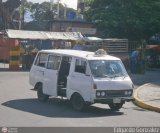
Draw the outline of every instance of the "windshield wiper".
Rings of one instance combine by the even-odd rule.
[[[112,78],[121,77],[123,77],[124,80],[127,76],[128,75],[122,74],[115,74],[117,75],[113,75]]]
[[[123,75],[123,81],[127,76],[128,75]]]
[[[113,76],[105,75],[104,73],[103,77],[108,78],[115,78]]]
[[[103,75],[105,74],[101,75],[94,75],[94,77],[103,78],[113,78],[111,76],[107,75]]]

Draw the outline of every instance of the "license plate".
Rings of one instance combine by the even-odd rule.
[[[121,99],[119,98],[114,98],[113,101],[113,103],[121,103]]]

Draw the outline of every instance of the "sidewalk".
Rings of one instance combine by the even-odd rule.
[[[130,75],[132,79],[132,80],[135,85],[137,89],[135,89],[134,94],[135,101],[133,102],[137,105],[145,109],[151,110],[153,111],[160,112],[160,72],[159,70],[157,71],[148,71],[143,75]]]
[[[145,109],[151,110],[153,111],[160,112],[160,83],[147,83],[149,84],[145,84],[141,86],[135,90],[134,95],[135,100],[134,103],[139,106]]]

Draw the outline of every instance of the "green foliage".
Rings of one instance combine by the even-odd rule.
[[[11,13],[12,11],[13,13],[13,10],[19,7],[21,3],[20,0],[13,0],[15,1],[11,0],[8,0],[4,3],[4,7],[9,9]]]
[[[41,3],[38,3],[24,4],[25,9],[26,9],[31,12],[33,20],[32,22],[26,24],[24,28],[25,29],[31,30],[29,29],[36,30],[49,30],[49,22],[54,20],[56,18],[56,14],[57,6],[56,4],[53,5],[53,9],[54,10],[50,11],[50,2],[45,2]],[[59,19],[64,19],[64,7],[61,3],[60,5],[60,10]],[[67,12],[72,10],[74,9],[67,8]],[[25,1],[27,0],[23,0]]]
[[[31,7],[32,16],[35,22],[36,21],[43,21],[44,20],[46,16],[48,11],[49,11],[50,7],[50,3],[48,2],[44,2],[40,4],[38,3],[34,3]]]
[[[96,23],[97,26],[99,31],[101,31],[101,36],[106,37],[110,37],[127,38],[131,40],[140,40],[147,39],[156,33],[160,33],[160,1],[158,0],[90,0],[89,5],[90,5],[90,9],[86,12],[86,16],[87,20],[91,21]]]
[[[31,7],[33,3],[26,0],[21,0],[21,6],[22,4],[21,9],[21,11],[25,13],[28,11],[31,11]]]
[[[30,30],[33,31],[31,30],[40,31],[45,31],[46,30],[46,26],[45,23],[44,23],[37,21],[33,21],[26,23],[24,27],[24,30]]]
[[[19,14],[17,10],[16,9],[20,6],[21,2],[20,0],[11,0],[3,1],[1,0],[0,3],[0,20],[1,18],[0,25],[0,30],[3,30],[11,28],[17,28],[17,24],[12,21],[16,18],[18,18]]]

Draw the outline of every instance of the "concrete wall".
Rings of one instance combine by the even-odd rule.
[[[72,31],[72,28],[94,28],[94,25],[91,23],[85,22],[81,21],[83,22],[79,21],[64,21],[56,20],[54,21],[53,21],[51,25],[52,25],[50,30],[55,32],[59,32]],[[80,30],[79,32],[81,32]]]

